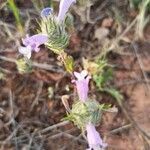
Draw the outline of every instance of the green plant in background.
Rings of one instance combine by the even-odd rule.
[[[123,99],[123,97],[118,90],[117,90],[109,85],[106,84],[112,79],[112,70],[108,69],[109,70],[105,71],[101,74],[95,74],[93,77],[93,79],[97,87],[101,92],[105,92],[112,96],[114,98],[118,101]]]
[[[19,59],[16,61],[17,68],[20,74],[28,73],[32,72],[32,65],[30,61],[26,61],[24,58],[22,59],[23,58]],[[28,63],[27,64],[27,62],[28,62]]]
[[[103,90],[103,91],[108,93],[109,94],[115,99],[119,102],[121,102],[119,101],[123,99],[123,97],[119,91],[114,88],[110,87],[110,88],[105,87]]]
[[[95,0],[79,0],[77,1],[79,5],[83,6],[87,5],[85,6],[89,6],[93,3],[97,1]]]
[[[65,25],[67,30],[71,32],[74,30],[74,18],[72,14],[68,13],[66,16],[65,21]]]
[[[112,69],[108,68],[104,70],[100,73],[97,73],[93,75],[93,78],[95,82],[97,87],[102,90],[105,86],[107,82],[111,80],[112,78]]]
[[[14,0],[8,0],[7,3],[8,1],[8,6],[11,10],[12,11],[16,21],[17,27],[19,31],[21,34],[22,35],[24,31],[23,30],[22,19],[21,19],[19,10],[17,6],[18,5],[16,5]]]
[[[144,37],[143,32],[144,34],[144,30],[147,24],[150,20],[150,16],[145,14],[149,11],[150,11],[150,0],[145,0],[141,2],[139,6],[139,13],[137,17],[136,32],[136,37],[140,37],[138,38],[143,39]]]
[[[36,11],[39,12],[44,8],[46,7],[44,6],[47,6],[52,7],[53,3],[52,0],[48,0],[44,2],[43,0],[31,0],[32,3]]]
[[[147,1],[147,0],[130,0],[130,7],[136,9],[138,9],[142,3]],[[150,1],[148,0],[148,1],[149,5],[148,3],[147,7],[150,12]]]
[[[129,0],[130,4],[130,7],[136,9],[138,9],[139,3],[143,2],[141,1],[143,0]]]
[[[61,57],[64,59],[62,60],[67,72],[72,73],[73,72],[74,64],[74,60],[72,56],[68,55],[65,53],[63,53]]]
[[[54,95],[54,91],[53,87],[49,86],[47,90],[48,92],[48,98],[50,98],[51,99]]]
[[[91,74],[94,82],[95,82],[95,84],[99,91],[108,93],[110,95],[117,100],[122,100],[123,97],[122,96],[119,91],[118,92],[115,88],[111,87],[109,82],[113,79],[113,70],[108,63],[106,59],[106,58],[101,57],[95,60],[97,61],[94,62],[88,61],[85,59],[83,59],[83,61],[84,69],[88,70]]]
[[[1,80],[5,79],[5,75],[0,69],[0,80]]]
[[[93,79],[95,83],[97,88],[102,92],[105,92],[109,94],[114,98],[117,100],[122,100],[123,97],[122,96],[119,91],[114,88],[110,86],[109,81],[113,79],[113,71],[111,67],[110,69],[107,65],[107,67],[103,67],[101,72],[99,72],[93,75]]]
[[[41,0],[31,0],[32,3],[36,11],[40,12],[40,10],[44,8],[44,2]]]

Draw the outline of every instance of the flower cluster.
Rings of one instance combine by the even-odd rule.
[[[43,9],[41,12],[41,14],[42,20],[40,25],[41,29],[41,33],[32,36],[28,36],[27,34],[26,38],[22,39],[22,42],[24,46],[19,47],[19,52],[29,59],[30,59],[31,55],[33,51],[37,52],[40,50],[39,46],[43,44],[45,44],[45,45],[56,53],[58,53],[66,47],[68,43],[68,36],[66,32],[65,33],[64,19],[67,12],[72,3],[76,2],[76,0],[61,0],[60,3],[58,16],[56,18],[53,14],[53,9],[48,7]]]
[[[89,82],[91,78],[86,70],[84,70],[80,73],[76,72],[73,73],[73,58],[63,51],[66,47],[69,41],[69,36],[66,31],[65,18],[65,16],[71,4],[76,2],[76,0],[61,0],[60,2],[58,16],[54,15],[53,10],[53,9],[49,7],[45,8],[41,11],[41,21],[40,26],[41,30],[40,33],[39,33],[32,36],[27,36],[21,40],[24,46],[19,47],[19,52],[29,59],[31,58],[32,52],[39,52],[40,50],[40,46],[44,44],[44,45],[58,55],[60,58],[59,60],[63,63],[66,68],[67,71],[72,74],[76,77],[76,79],[71,81],[76,84],[77,91],[79,98],[72,106],[72,109],[68,109],[68,118],[76,124],[80,129],[85,130],[86,130],[87,134],[87,138],[89,146],[89,150],[104,150],[107,145],[102,140],[99,133],[96,130],[95,126],[98,125],[101,117],[102,112],[97,101],[93,100],[90,100],[88,97],[89,86]],[[24,68],[19,71],[24,72],[29,68],[25,62],[21,59],[17,64],[19,68]]]
[[[86,123],[85,126],[87,133],[87,138],[89,146],[89,149],[87,150],[103,150],[107,145],[105,142],[104,144],[100,136],[100,135],[96,130],[95,126],[91,120],[89,118],[89,122]],[[79,98],[79,100],[83,102],[83,103],[87,103],[89,101],[88,98],[88,94],[89,88],[88,90],[89,79],[92,77],[88,76],[88,75],[87,71],[83,70],[81,73],[75,72],[74,73],[74,74],[77,79],[77,80],[72,81],[75,82],[76,85]],[[94,108],[96,108],[95,106]]]

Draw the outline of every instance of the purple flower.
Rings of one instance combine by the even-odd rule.
[[[24,39],[22,39],[22,41],[25,46],[26,47],[21,47],[19,48],[19,52],[25,56],[29,59],[31,57],[31,53],[32,51],[39,52],[40,49],[39,46],[47,42],[48,40],[48,36],[43,34],[37,34],[35,35],[34,35],[30,37],[27,35],[28,36]]]
[[[72,81],[76,84],[78,95],[80,100],[84,102],[87,100],[88,96],[89,86],[88,88],[89,81],[91,77],[87,75],[89,74],[86,72],[88,71],[84,70],[80,73],[76,72],[74,72],[74,74],[77,79],[78,80],[74,80]]]
[[[44,17],[42,18],[47,17],[53,13],[53,9],[51,7],[48,7],[44,8],[41,12],[41,17]]]
[[[36,52],[38,52],[40,50],[39,46],[47,42],[48,40],[48,36],[43,34],[38,34],[34,35],[30,37],[28,36],[24,39],[22,39],[23,44],[27,47],[28,46],[30,46],[32,49],[33,50]]]
[[[72,3],[76,3],[76,0],[61,0],[60,2],[59,9],[58,18],[57,16],[58,21],[63,21],[68,10]]]
[[[88,96],[89,86],[88,88],[89,81],[91,77],[89,75],[88,77],[88,72],[85,70],[84,69],[81,73],[75,72],[74,73],[74,74],[77,79],[78,80],[73,80],[73,82],[75,82],[77,89],[77,93],[78,91],[79,98],[82,102],[86,102],[87,98],[88,100]],[[95,126],[91,123],[90,122],[86,124],[87,138],[89,146],[90,147],[86,150],[104,150],[107,145],[105,142],[104,144],[100,136],[100,135],[96,130]]]
[[[89,146],[89,149],[87,150],[104,150],[104,149],[107,145],[105,142],[104,144],[100,136],[100,135],[96,130],[95,126],[92,124],[90,123],[86,125],[87,134],[87,138]]]
[[[73,80],[73,82],[75,82],[77,89],[77,93],[78,91],[79,98],[82,102],[86,102],[87,98],[88,100],[88,96],[89,86],[88,88],[89,81],[91,77],[89,75],[88,77],[88,72],[85,70],[84,69],[81,73],[75,72],[74,73],[74,74],[77,79],[78,80]],[[100,135],[96,130],[95,126],[91,123],[90,122],[86,124],[87,138],[89,146],[90,147],[86,150],[104,150],[107,145],[105,142],[104,144],[100,136]]]

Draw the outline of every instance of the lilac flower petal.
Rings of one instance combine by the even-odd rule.
[[[100,135],[96,130],[95,126],[92,124],[90,123],[86,125],[87,134],[87,138],[88,142],[90,148],[94,150],[100,150],[104,149],[107,145],[105,142],[104,144],[100,136]]]
[[[37,52],[41,51],[40,50],[40,48],[39,47],[35,47],[34,51]]]
[[[74,76],[79,80],[83,80],[85,78],[82,78],[81,74],[77,72],[74,72]]]
[[[85,70],[84,69],[81,73],[82,77],[85,78],[88,74],[89,73]]]
[[[85,79],[82,81],[78,81],[74,82],[76,83],[77,92],[80,100],[84,102],[87,100],[88,96],[88,90],[89,92],[88,84]]]
[[[38,51],[39,51],[39,48],[38,47],[43,44],[47,42],[48,40],[48,36],[43,34],[37,34],[30,37],[26,37],[25,39],[22,39],[23,44],[27,47],[28,46],[29,46],[33,49],[31,50]]]
[[[28,38],[23,39],[22,37],[22,41],[23,45],[26,45],[24,46],[29,45],[28,39],[27,41],[26,39]]]
[[[48,36],[43,34],[37,34],[29,37],[25,37],[27,38],[23,39],[23,44],[26,46],[31,43],[38,43],[40,45],[45,44],[43,43],[47,42],[48,38]]]
[[[85,70],[84,69],[81,73],[75,72],[74,73],[75,77],[79,80],[81,80],[85,79],[85,78],[88,74],[89,73]]]
[[[31,51],[32,51],[30,46],[26,47],[21,47],[23,46],[19,47],[19,49],[18,49],[21,54],[22,54],[29,59],[31,58]]]
[[[60,2],[59,9],[58,18],[57,16],[58,21],[63,21],[68,10],[72,3],[76,3],[76,0],[61,0]]]
[[[44,17],[42,18],[50,16],[53,12],[53,9],[51,7],[48,7],[44,8],[41,12],[41,17]]]
[[[89,87],[88,88],[89,81],[91,77],[86,75],[88,75],[88,74],[86,70],[84,70],[80,73],[76,72],[74,72],[74,74],[77,79],[78,80],[73,80],[72,83],[73,81],[76,85],[78,95],[80,100],[84,102],[88,99],[88,95]]]

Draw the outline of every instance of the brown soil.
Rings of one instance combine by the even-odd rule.
[[[22,74],[18,73],[15,63],[5,60],[0,59],[0,67],[4,69],[5,74],[3,80],[0,80],[0,149],[5,150],[82,150],[87,148],[87,142],[80,134],[80,130],[70,122],[59,126],[61,119],[67,114],[61,100],[61,96],[65,94],[70,95],[70,103],[72,103],[72,96],[74,96],[74,88],[69,75],[65,73],[62,66],[58,61],[55,55],[44,47],[40,52],[33,55],[31,59],[39,63],[46,63],[53,66],[53,69],[45,70],[34,66],[32,73]],[[142,41],[133,43],[124,43],[123,55],[114,51],[110,52],[107,57],[110,64],[114,65],[114,74],[113,85],[121,92],[124,97],[121,105],[111,97],[97,91],[95,86],[90,95],[97,97],[99,102],[103,102],[110,103],[118,108],[118,113],[104,113],[101,123],[97,128],[99,132],[108,145],[108,150],[150,150],[150,94],[150,64],[150,44],[149,39],[150,31],[147,27],[145,35],[146,39]],[[112,1],[114,2],[106,4],[100,12],[104,14],[105,17],[98,20],[93,24],[88,22],[84,24],[80,19],[78,15],[73,11],[75,18],[75,26],[77,25],[76,29],[72,35],[70,45],[66,51],[74,57],[75,61],[76,69],[80,69],[82,62],[82,56],[92,60],[100,53],[102,42],[95,39],[94,34],[95,30],[100,27],[104,19],[109,14],[105,13],[114,5],[119,9],[123,8],[124,18],[126,19],[128,15],[128,11],[125,15],[127,3],[117,3],[117,1]],[[10,37],[5,36],[0,40],[0,56],[13,59],[19,58],[14,41],[8,39]],[[114,33],[116,26],[111,19],[111,24],[109,24],[110,31],[108,37],[111,39],[115,37]],[[91,17],[94,21],[94,12],[98,14],[101,0],[92,7],[91,13]],[[22,1],[19,4],[20,9],[27,8],[33,8],[30,1],[24,6]],[[51,94],[47,91],[50,86],[53,90]],[[137,54],[133,46],[133,45],[136,45]],[[52,125],[52,129],[45,130]],[[132,33],[129,33],[129,37],[132,37]],[[148,76],[146,81],[144,75]],[[54,124],[57,127],[53,127]]]

